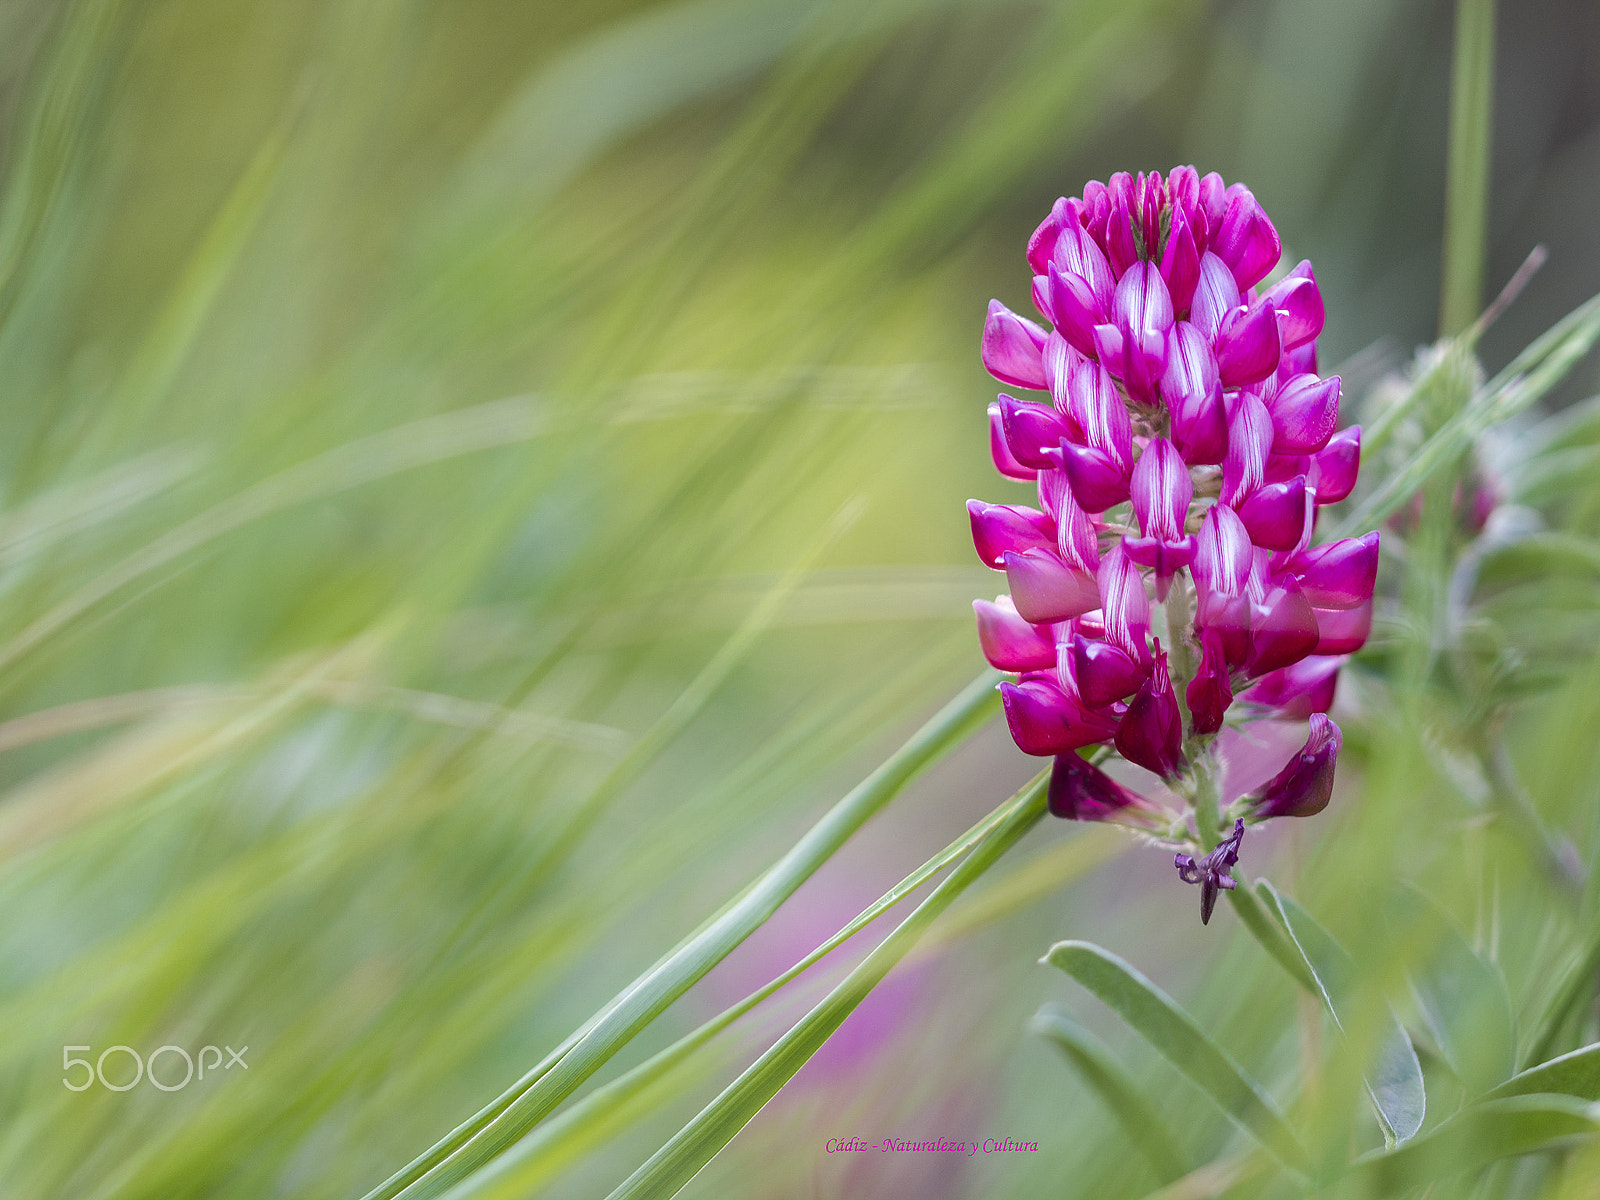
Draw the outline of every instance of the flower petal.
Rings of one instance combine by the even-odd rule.
[[[1282,718],[1303,719],[1315,712],[1327,712],[1334,701],[1339,671],[1347,657],[1313,655],[1287,667],[1264,675],[1251,686],[1244,696],[1245,701],[1273,711],[1273,715]]]
[[[1302,261],[1284,278],[1266,292],[1264,298],[1277,314],[1281,341],[1286,352],[1313,343],[1323,330],[1325,319],[1324,304],[1309,261]]]
[[[1015,461],[1035,471],[1049,469],[1054,464],[1042,453],[1045,448],[1054,448],[1071,433],[1067,424],[1053,407],[1033,402],[1020,402],[1002,392],[998,398],[1005,441]]]
[[[1201,634],[1202,656],[1200,668],[1186,689],[1186,699],[1191,715],[1192,728],[1196,734],[1205,735],[1217,732],[1222,726],[1233,697],[1221,631],[1208,629]]]
[[[1024,619],[1035,624],[1046,624],[1071,618],[1102,606],[1095,575],[1066,564],[1053,549],[1031,548],[1004,554],[1003,563],[1015,607]]]
[[[1316,494],[1316,503],[1320,505],[1336,503],[1346,498],[1354,488],[1359,472],[1361,427],[1357,425],[1349,427],[1332,435],[1325,447],[1311,458],[1308,480]]]
[[[1060,648],[1070,676],[1085,704],[1097,708],[1125,699],[1139,688],[1147,677],[1148,670],[1136,662],[1120,649],[1106,642],[1075,634]]]
[[[973,601],[981,648],[992,666],[1005,671],[1035,671],[1051,669],[1056,665],[1057,651],[1050,629],[1029,623],[1019,615],[1009,596],[1001,595],[993,603],[979,599]]]
[[[1350,609],[1372,600],[1379,557],[1379,532],[1372,531],[1359,537],[1343,539],[1312,548],[1299,555],[1290,567],[1309,601],[1319,609]]]
[[[1248,308],[1234,309],[1225,319],[1215,342],[1220,377],[1225,388],[1237,388],[1266,379],[1277,370],[1281,352],[1276,316],[1268,304],[1260,301]]]
[[[1292,378],[1274,394],[1268,405],[1274,428],[1274,452],[1282,454],[1309,454],[1322,451],[1336,429],[1340,396],[1340,376],[1332,376],[1325,380],[1309,374],[1301,374]]]
[[[1116,732],[1115,745],[1124,758],[1169,779],[1186,765],[1182,749],[1182,719],[1168,671],[1165,653],[1157,651],[1151,674],[1131,700]]]
[[[982,337],[982,360],[985,367],[994,377],[1011,386],[1043,390],[1047,386],[1043,371],[1042,352],[1046,338],[1044,330],[1034,323],[1016,315],[997,300],[991,300]]]
[[[1320,636],[1314,652],[1318,655],[1339,655],[1350,654],[1362,648],[1370,636],[1374,610],[1371,599],[1350,609],[1338,610],[1317,608],[1314,614]]]
[[[1342,746],[1342,734],[1337,725],[1323,713],[1313,713],[1310,718],[1310,733],[1303,747],[1276,776],[1265,784],[1250,809],[1251,820],[1259,821],[1281,816],[1309,817],[1323,810],[1331,798],[1338,754]]]
[[[1236,185],[1229,192],[1228,205],[1213,236],[1211,248],[1230,269],[1241,291],[1249,288],[1266,276],[1277,263],[1281,255],[1281,241],[1277,232],[1249,189]]]
[[[1228,451],[1223,463],[1221,501],[1225,505],[1236,507],[1261,487],[1264,478],[1266,461],[1274,436],[1270,414],[1259,397],[1250,392],[1241,392],[1233,402],[1228,413]]]
[[[1104,253],[1087,231],[1075,223],[1063,226],[1051,253],[1051,264],[1063,273],[1077,277],[1085,283],[1096,306],[1104,313],[1110,313],[1117,280]]]
[[[1057,755],[1048,790],[1048,804],[1051,814],[1060,818],[1080,820],[1105,820],[1131,812],[1159,814],[1161,810],[1144,797],[1114,781],[1103,771],[1076,753]]]
[[[1018,480],[1034,480],[1039,472],[1024,466],[1015,460],[1007,445],[1003,428],[1000,403],[996,402],[988,406],[991,457],[998,472],[1004,476]]]
[[[1297,476],[1287,482],[1261,485],[1236,509],[1254,544],[1268,549],[1286,551],[1296,548],[1305,532],[1311,506],[1311,496],[1304,476]]]
[[[1115,719],[1088,709],[1062,689],[1052,676],[1040,675],[1027,677],[1017,683],[1002,682],[999,686],[1007,722],[1014,741],[1024,753],[1041,756],[1063,753],[1110,738],[1116,729]]]
[[[975,547],[981,560],[988,566],[999,569],[1006,554],[1028,549],[1056,546],[1057,531],[1054,523],[1046,513],[1024,506],[990,504],[977,500],[969,500],[967,504]]]

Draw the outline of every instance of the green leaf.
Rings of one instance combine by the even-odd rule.
[[[1092,943],[1066,940],[1053,946],[1043,960],[1067,973],[1102,1000],[1149,1043],[1218,1104],[1225,1113],[1288,1166],[1304,1170],[1309,1160],[1302,1144],[1268,1095],[1173,999],[1124,960]]]
[[[1048,776],[1042,773],[1005,805],[1005,819],[952,871],[916,910],[881,942],[839,985],[663,1147],[609,1195],[608,1200],[656,1200],[676,1194],[743,1128],[814,1054],[950,903],[1044,816]]]
[[[1507,1079],[1515,1069],[1515,1027],[1507,986],[1500,969],[1480,956],[1446,912],[1418,890],[1408,889],[1401,893],[1407,945],[1419,948],[1424,968],[1411,971],[1411,984],[1421,1015],[1442,1053],[1472,1096],[1480,1093]],[[1539,1088],[1524,1090],[1555,1091],[1564,1089]]]
[[[1391,1144],[1405,1142],[1419,1131],[1425,1115],[1425,1088],[1420,1066],[1408,1036],[1391,1010],[1385,1009],[1385,1027],[1379,1032],[1376,1058],[1363,1072],[1367,1090],[1386,1138]],[[1345,1033],[1355,1011],[1358,994],[1358,970],[1346,951],[1302,907],[1280,893],[1265,879],[1256,885],[1277,913],[1300,952],[1336,1025]]]
[[[755,930],[810,876],[913,777],[987,721],[996,709],[995,672],[983,672],[858,786],[845,796],[754,884],[638,978],[499,1097],[369,1194],[363,1200],[436,1196],[510,1146],[544,1118],[625,1044]]]
[[[1540,1093],[1556,1093],[1578,1097],[1590,1101],[1600,1100],[1600,1042],[1586,1046],[1524,1070],[1501,1084],[1487,1094],[1491,1099]]]
[[[1079,1025],[1056,1006],[1047,1006],[1033,1018],[1030,1028],[1060,1048],[1087,1084],[1098,1094],[1118,1120],[1131,1141],[1141,1150],[1162,1183],[1167,1183],[1187,1173],[1186,1159],[1169,1125],[1129,1073],[1094,1035]]]
[[[1592,1136],[1600,1127],[1593,1107],[1566,1096],[1536,1095],[1489,1101],[1469,1108],[1426,1135],[1400,1147],[1359,1159],[1345,1180],[1370,1196],[1396,1196],[1436,1180],[1476,1170],[1497,1160],[1559,1147]]]

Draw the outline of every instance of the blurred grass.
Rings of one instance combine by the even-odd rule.
[[[966,600],[999,588],[971,559],[960,501],[1022,497],[988,469],[976,333],[989,294],[1025,306],[1024,237],[1054,197],[1108,172],[1190,161],[1248,180],[1325,282],[1330,364],[1387,334],[1386,362],[1434,328],[1450,21],[1439,5],[1271,3],[744,0],[576,5],[71,1],[0,8],[0,380],[0,1100],[0,1180],[14,1197],[358,1196],[480,1108],[784,850],[814,816],[979,667]],[[1092,936],[1151,973],[1326,1140],[1346,1140],[1355,1079],[1322,1069],[1325,1032],[1253,942],[1198,926],[1158,854],[1138,850],[1074,885],[1108,847],[1051,827],[929,933],[879,1034],[868,1003],[840,1034],[856,1050],[806,1068],[690,1187],[691,1194],[776,1195],[1141,1195],[1158,1183],[1118,1126],[1025,1028],[1041,997],[1064,999],[1168,1113],[1184,1156],[1197,1162],[1241,1149],[1193,1088],[1035,961],[1053,940]],[[1393,697],[1375,665],[1344,688],[1348,756],[1338,801],[1317,823],[1253,837],[1248,867],[1270,872],[1378,975],[1399,971],[1381,919],[1393,879],[1417,880],[1504,973],[1524,1040],[1593,926],[1594,889],[1574,901],[1475,796],[1426,696]],[[1496,136],[1521,173],[1497,180],[1485,269],[1492,288],[1537,239],[1551,243],[1551,266],[1484,342],[1491,369],[1503,330],[1540,330],[1597,289],[1600,255],[1580,223],[1549,220],[1593,204],[1600,145],[1585,6],[1503,15]],[[1012,793],[1033,768],[993,729],[903,796],[791,902],[805,931],[784,966],[832,936],[826,890],[873,898]],[[1598,833],[1593,589],[1574,585],[1559,682],[1511,715],[1506,740],[1538,812],[1593,859]],[[750,1018],[540,1184],[540,1195],[605,1195],[781,1032]],[[61,1046],[250,1045],[250,1067],[171,1092],[63,1089]],[[950,1163],[923,1156],[825,1156],[826,1137],[964,1135],[1038,1140],[1041,1152]],[[697,989],[595,1080],[613,1080],[724,1007]],[[1562,488],[1553,520],[1575,538],[1600,534],[1593,472]],[[1594,1035],[1594,1013],[1579,1004],[1550,1035],[1564,1046]],[[765,984],[756,947],[726,962],[743,995]],[[831,955],[784,1013],[851,969]],[[819,533],[850,502],[861,517],[830,541]]]

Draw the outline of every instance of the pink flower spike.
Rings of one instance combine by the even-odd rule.
[[[1022,617],[1031,623],[1048,624],[1077,616],[1101,606],[1101,600],[1095,575],[1066,564],[1052,548],[1035,548],[1004,554],[1003,563],[1014,604]]]
[[[1314,375],[1302,374],[1294,377],[1278,390],[1268,405],[1274,429],[1274,452],[1284,454],[1311,454],[1321,451],[1334,433],[1337,422],[1340,397],[1340,378],[1334,375],[1323,381]]]
[[[1298,476],[1281,483],[1265,484],[1252,493],[1236,510],[1254,544],[1272,550],[1288,551],[1297,548],[1305,529],[1312,496],[1306,487],[1306,476]]]
[[[997,300],[991,300],[982,338],[982,360],[985,367],[994,377],[1011,386],[1042,390],[1047,386],[1043,371],[1042,352],[1046,339],[1045,331],[1034,323],[1013,313]]]
[[[1285,352],[1313,344],[1325,325],[1325,312],[1322,298],[1309,261],[1302,261],[1284,278],[1266,292],[1264,298],[1277,314],[1281,340]]]
[[[1018,480],[1033,480],[1038,475],[1038,471],[1022,466],[1012,455],[1007,445],[1002,422],[1001,405],[997,402],[988,406],[991,457],[998,472],[1005,477]]]
[[[1304,719],[1316,712],[1327,712],[1334,701],[1340,668],[1346,661],[1345,656],[1327,656],[1313,655],[1287,667],[1263,676],[1251,686],[1244,698],[1250,703],[1272,711],[1273,716],[1291,719]]]
[[[1220,376],[1225,388],[1237,388],[1266,379],[1277,370],[1281,352],[1276,316],[1268,304],[1258,301],[1248,308],[1236,308],[1224,320],[1216,340],[1216,350]]]
[[[1055,667],[1057,654],[1051,629],[1026,622],[1018,613],[1009,596],[1001,595],[993,602],[974,600],[973,604],[982,651],[990,664],[1000,670],[1021,672],[1047,670]]]
[[[1191,715],[1193,732],[1200,735],[1214,734],[1221,728],[1233,698],[1229,671],[1224,651],[1223,639],[1219,631],[1207,629],[1201,635],[1202,657],[1200,668],[1186,689],[1186,699]]]
[[[1114,745],[1124,758],[1169,779],[1179,773],[1186,764],[1182,751],[1182,719],[1167,667],[1167,657],[1158,646],[1151,674],[1135,695],[1117,728]]]
[[[1316,494],[1316,503],[1320,505],[1336,503],[1347,498],[1354,487],[1359,472],[1361,427],[1356,425],[1333,434],[1324,448],[1312,457],[1308,479]]]
[[[1212,237],[1212,249],[1230,269],[1241,290],[1249,288],[1266,276],[1277,263],[1281,255],[1281,241],[1277,232],[1249,189],[1236,185],[1230,191],[1228,205]]]
[[[1053,407],[1034,402],[1021,402],[1002,392],[998,398],[1005,441],[1014,460],[1033,471],[1048,469],[1054,464],[1042,454],[1044,449],[1054,447],[1071,434],[1067,424]]]
[[[1025,506],[988,504],[978,500],[969,500],[967,505],[975,546],[982,562],[991,568],[1002,569],[1004,555],[1024,550],[1056,546],[1057,531],[1054,523],[1046,513]]]
[[[1318,655],[1342,655],[1354,653],[1365,645],[1371,633],[1374,609],[1373,603],[1370,599],[1364,603],[1345,610],[1316,609],[1314,614],[1320,637],[1313,652]]]
[[[1104,641],[1090,639],[1076,633],[1069,641],[1061,646],[1061,655],[1079,694],[1087,706],[1099,708],[1127,698],[1143,683],[1148,674],[1148,669],[1139,665],[1122,650]]]
[[[1305,817],[1315,815],[1326,807],[1331,797],[1339,751],[1342,747],[1342,734],[1337,725],[1323,713],[1313,713],[1310,718],[1310,733],[1303,747],[1276,776],[1265,784],[1249,810],[1251,821],[1261,821],[1280,816]]]
[[[1243,392],[1234,400],[1228,413],[1229,429],[1228,451],[1223,463],[1220,503],[1236,508],[1260,487],[1264,480],[1266,460],[1272,444],[1273,434],[1271,416],[1262,401],[1251,392]]]
[[[1062,272],[1053,264],[1049,267],[1046,295],[1049,310],[1057,331],[1075,349],[1091,359],[1098,355],[1094,331],[1097,326],[1106,323],[1107,315],[1096,299],[1088,283],[1076,275]]]
[[[1359,537],[1343,539],[1312,548],[1297,557],[1290,568],[1308,599],[1316,608],[1341,610],[1353,608],[1372,600],[1379,557],[1379,532],[1373,531]]]
[[[1048,791],[1049,812],[1056,817],[1074,820],[1112,820],[1123,814],[1159,814],[1161,810],[1144,797],[1114,781],[1104,772],[1075,752],[1056,756]]]
[[[1116,718],[1089,710],[1062,688],[1052,675],[1028,675],[1017,683],[1002,682],[999,686],[1007,722],[1014,741],[1024,753],[1039,756],[1060,754],[1110,738],[1116,730]]]
[[[1119,542],[1101,559],[1098,580],[1106,639],[1142,666],[1148,666],[1151,660],[1146,641],[1150,627],[1149,603],[1140,574]]]
[[[1076,277],[1086,285],[1095,306],[1103,313],[1111,312],[1116,283],[1116,278],[1104,253],[1087,231],[1075,222],[1063,227],[1055,243],[1050,263],[1062,273]]]

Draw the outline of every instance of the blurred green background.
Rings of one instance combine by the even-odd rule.
[[[700,0],[684,3],[371,0],[10,0],[0,13],[0,1062],[0,1195],[11,1198],[358,1197],[486,1102],[737,889],[981,666],[968,602],[1004,586],[974,562],[962,501],[1025,499],[989,466],[978,336],[988,298],[1027,308],[1026,237],[1056,197],[1112,172],[1191,163],[1253,187],[1296,257],[1312,258],[1328,303],[1323,366],[1344,365],[1347,406],[1436,332],[1452,12],[1443,2]],[[1002,865],[1013,873],[953,915],[686,1193],[759,1197],[1138,1196],[1158,1183],[1093,1096],[1025,1025],[1042,999],[1063,999],[1166,1098],[1199,1163],[1231,1136],[1194,1091],[1037,957],[1059,937],[1093,937],[1155,976],[1266,1079],[1317,1056],[1315,1022],[1228,912],[1204,930],[1163,853],[1052,822]],[[1349,750],[1336,806],[1296,829],[1251,836],[1247,868],[1273,871],[1347,937],[1372,879],[1419,879],[1502,953],[1515,1000],[1540,988],[1553,939],[1573,929],[1422,744],[1367,735],[1359,678],[1344,693]],[[1500,17],[1488,287],[1496,290],[1537,242],[1551,258],[1482,345],[1491,370],[1600,285],[1600,10],[1586,0],[1529,0]],[[635,1062],[785,967],[1016,788],[1037,768],[993,725],[901,798],[606,1074]],[[1584,608],[1562,646],[1570,676],[1521,714],[1513,745],[1539,808],[1587,854],[1596,843],[1594,623]],[[717,1042],[632,1122],[570,1146],[525,1194],[605,1195],[784,1026],[760,1014]],[[63,1088],[60,1047],[248,1045],[248,1064],[172,1091]],[[1016,1155],[826,1155],[828,1137],[972,1137],[1037,1141]],[[1567,497],[1577,527],[1598,522],[1592,478]],[[1553,404],[1593,391],[1588,363]]]

